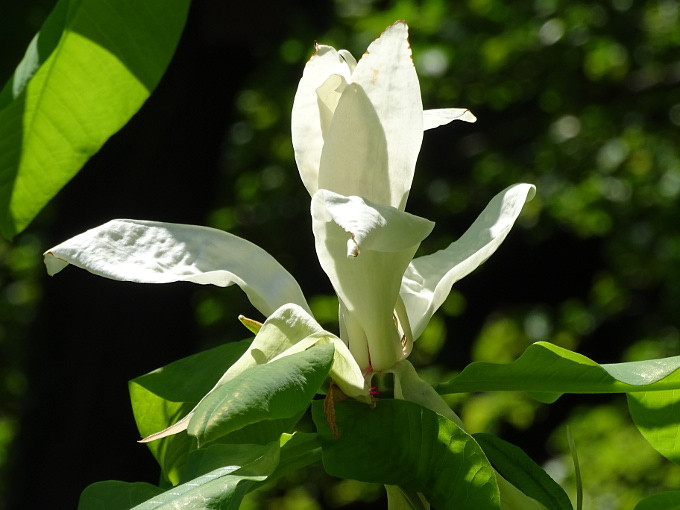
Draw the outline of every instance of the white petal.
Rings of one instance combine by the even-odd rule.
[[[392,207],[379,205],[357,197],[344,197],[325,190],[319,190],[312,198],[313,229],[320,262],[345,308],[345,326],[349,341],[350,351],[354,352],[353,331],[360,330],[368,344],[371,366],[376,371],[387,369],[403,357],[401,340],[394,323],[394,309],[397,301],[401,279],[404,271],[420,243],[432,230],[434,223],[398,210]],[[347,245],[348,241],[356,248],[348,254]],[[364,363],[365,354],[359,353],[358,362]],[[366,344],[359,342],[359,348],[364,352]],[[360,365],[362,369],[370,368],[365,365]]]
[[[315,51],[306,65],[295,96],[291,117],[292,139],[295,153],[295,157],[302,181],[311,196],[318,188],[318,175],[319,163],[324,142],[322,134],[318,100],[317,89],[333,74],[342,76],[345,80],[349,82],[351,72],[346,53],[339,54],[333,47],[322,45],[315,45]]]
[[[361,86],[349,83],[343,90],[326,134],[320,161],[318,183],[319,189],[326,189],[346,196],[358,195],[377,203],[390,205],[391,200],[390,176],[388,172],[388,149],[385,133],[374,107]]]
[[[416,161],[423,137],[423,110],[419,84],[412,58],[408,38],[408,27],[402,20],[387,28],[369,47],[358,63],[352,75],[352,81],[360,86],[370,100],[380,121],[386,138],[389,175],[390,201],[385,203],[404,210],[414,173]]]
[[[460,120],[465,122],[474,123],[478,119],[468,109],[460,108],[449,108],[445,109],[431,109],[423,111],[423,129],[426,130],[432,129],[449,123],[455,120]]]
[[[510,187],[495,196],[463,236],[448,247],[433,254],[415,259],[405,271],[400,292],[406,306],[413,331],[414,340],[420,335],[434,313],[441,305],[448,295],[453,284],[471,272],[485,261],[498,247],[508,234],[525,203],[534,197],[535,187],[529,184],[519,184]]]
[[[223,287],[236,284],[246,293],[250,301],[263,315],[268,316],[284,303],[295,303],[308,310],[307,303],[297,282],[270,254],[252,243],[223,231],[206,227],[135,220],[113,220],[105,224],[85,232],[47,251],[44,255],[48,272],[51,276],[70,263],[100,276],[118,280],[145,283],[164,283],[180,281],[188,281],[201,284],[211,284]]]

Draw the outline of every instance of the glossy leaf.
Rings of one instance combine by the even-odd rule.
[[[305,351],[280,358],[265,364],[252,367],[217,388],[203,399],[196,408],[187,428],[187,432],[198,439],[200,444],[212,441],[247,425],[261,421],[292,417],[308,406],[310,401],[328,375],[333,361],[334,347],[330,344],[314,346]]]
[[[537,464],[521,449],[491,434],[478,433],[473,435],[474,438],[481,447],[491,463],[505,479],[519,489],[526,495],[536,500],[551,510],[573,510],[569,497],[559,485]]]
[[[119,0],[114,3],[95,0],[60,0],[30,44],[14,75],[0,93],[0,234],[11,237],[22,230],[54,195],[68,182],[109,137],[121,128],[141,106],[159,82],[174,52],[186,20],[190,0]]]
[[[676,464],[680,464],[680,391],[674,390],[667,391],[632,393],[627,394],[629,410],[635,424],[647,441],[661,454]]]
[[[228,343],[193,355],[174,362],[164,367],[130,381],[129,388],[133,411],[139,432],[144,437],[167,427],[187,414],[220,377],[246,350],[251,341],[245,340],[240,342]],[[179,434],[146,444],[161,466],[162,472],[169,482],[175,484],[179,482],[181,470],[185,464],[188,451],[195,447],[195,439],[185,434]]]
[[[474,439],[446,418],[411,402],[400,400],[380,400],[375,407],[352,401],[336,402],[334,411],[339,437],[335,440],[320,401],[313,404],[313,416],[322,444],[322,457],[325,470],[333,476],[398,486],[410,491],[421,492],[435,508],[447,508],[483,510],[499,508],[499,493],[494,472],[481,449]]]
[[[587,357],[546,342],[538,342],[528,347],[518,359],[508,364],[499,364],[484,362],[476,362],[469,365],[457,376],[436,388],[440,394],[481,391],[526,391],[538,400],[548,403],[553,402],[564,393],[621,393],[655,391],[674,389],[680,389],[680,356],[646,361],[599,365]]]

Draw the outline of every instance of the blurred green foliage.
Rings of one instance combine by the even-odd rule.
[[[676,0],[623,0],[589,1],[543,0],[510,3],[499,0],[334,0],[327,31],[301,17],[273,52],[259,54],[256,67],[235,99],[235,119],[225,134],[213,211],[205,223],[249,239],[273,254],[300,282],[320,323],[333,330],[338,305],[314,254],[306,191],[298,179],[290,139],[290,110],[297,82],[315,41],[349,49],[358,57],[369,42],[395,19],[407,19],[425,107],[469,107],[479,119],[475,125],[455,124],[426,134],[407,210],[438,222],[420,250],[427,254],[455,240],[491,197],[506,186],[521,181],[536,183],[538,191],[504,246],[486,265],[458,285],[416,345],[412,360],[427,367],[423,376],[440,380],[474,360],[509,362],[533,341],[546,340],[582,352],[603,364],[680,354],[680,102],[680,3]],[[571,424],[581,461],[587,508],[631,508],[644,494],[680,487],[680,470],[649,448],[625,413],[623,400],[563,398],[552,406],[541,406],[521,393],[452,396],[450,400],[472,431],[497,432],[526,450],[574,494],[573,472],[562,420]],[[22,393],[21,334],[40,295],[40,240],[26,233],[12,245],[0,245],[0,317],[0,459],[16,425],[16,410]],[[375,501],[377,488],[352,482],[326,483],[316,471],[253,495],[245,508],[341,508]],[[234,317],[251,309],[237,291],[201,287],[195,291],[195,316],[203,331],[203,347],[222,342],[237,325]]]

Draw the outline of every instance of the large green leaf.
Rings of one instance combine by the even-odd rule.
[[[569,497],[557,483],[521,449],[491,434],[478,433],[473,436],[493,465],[504,478],[528,496],[536,500],[551,510],[573,510]]]
[[[676,464],[680,464],[680,391],[673,390],[654,392],[631,393],[627,395],[629,410],[635,424],[647,441],[661,454]]]
[[[634,510],[680,510],[680,491],[670,491],[656,494],[649,496],[642,500],[636,505]]]
[[[324,467],[329,474],[343,478],[401,486],[408,490],[423,493],[434,507],[478,510],[499,509],[499,493],[494,472],[482,450],[473,438],[449,420],[412,402],[386,399],[378,402],[375,407],[353,401],[335,403],[335,420],[340,437],[334,438],[321,402],[313,402],[313,417],[322,442],[322,457]]]
[[[0,93],[0,233],[9,238],[23,229],[52,197],[68,182],[109,137],[121,128],[141,106],[159,82],[174,52],[185,23],[190,0],[119,0],[112,2],[97,0],[60,0],[30,45],[13,76]]]
[[[213,386],[226,370],[230,366],[243,354],[250,344],[250,339],[238,342],[228,343],[176,361],[164,367],[130,381],[129,388],[133,411],[140,434],[144,437],[163,429],[174,423],[188,413],[194,406]],[[162,471],[168,482],[175,484],[179,482],[181,471],[189,451],[195,448],[195,439],[185,434],[175,434],[146,444],[161,466]]]
[[[280,448],[278,440],[266,446],[254,445],[241,445],[237,448],[223,445],[216,445],[193,452],[189,457],[187,472],[191,475],[189,480],[171,489],[163,491],[148,484],[111,481],[95,483],[87,487],[81,495],[78,510],[127,510],[133,508],[137,510],[165,509],[237,509],[243,497],[253,485],[266,479],[278,465]]]
[[[680,389],[680,356],[636,362],[599,365],[587,357],[545,342],[539,342],[529,346],[517,360],[508,364],[499,364],[484,362],[472,363],[453,379],[440,385],[435,389],[441,394],[482,391],[526,391],[542,402],[553,402],[564,393],[621,393],[655,391]]]
[[[196,437],[201,444],[214,440],[248,425],[262,421],[288,418],[296,415],[305,409],[329,373],[333,360],[335,349],[332,344],[314,346],[304,351],[279,358],[268,363],[251,367],[217,388],[205,398],[196,408],[187,428],[189,434]]]

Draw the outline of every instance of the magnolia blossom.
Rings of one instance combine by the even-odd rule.
[[[476,118],[466,109],[423,110],[418,82],[409,47],[406,24],[398,21],[373,42],[358,63],[348,52],[319,44],[306,66],[296,94],[292,114],[292,138],[301,179],[311,196],[312,226],[318,258],[339,298],[340,338],[322,329],[312,317],[304,296],[294,278],[267,252],[243,239],[213,228],[136,220],[114,220],[79,235],[45,252],[45,263],[51,276],[70,264],[107,278],[145,283],[190,282],[221,286],[238,285],[267,319],[244,357],[227,371],[216,387],[257,363],[265,363],[319,343],[334,343],[336,352],[330,376],[348,396],[369,402],[371,374],[382,370],[395,373],[395,396],[419,402],[457,420],[430,386],[423,384],[405,359],[434,312],[441,306],[453,284],[485,261],[504,240],[526,201],[535,194],[532,184],[514,185],[495,196],[470,228],[456,242],[431,255],[413,258],[421,242],[434,228],[432,221],[404,212],[424,131],[457,119],[473,122]],[[190,415],[150,440],[186,429]]]

